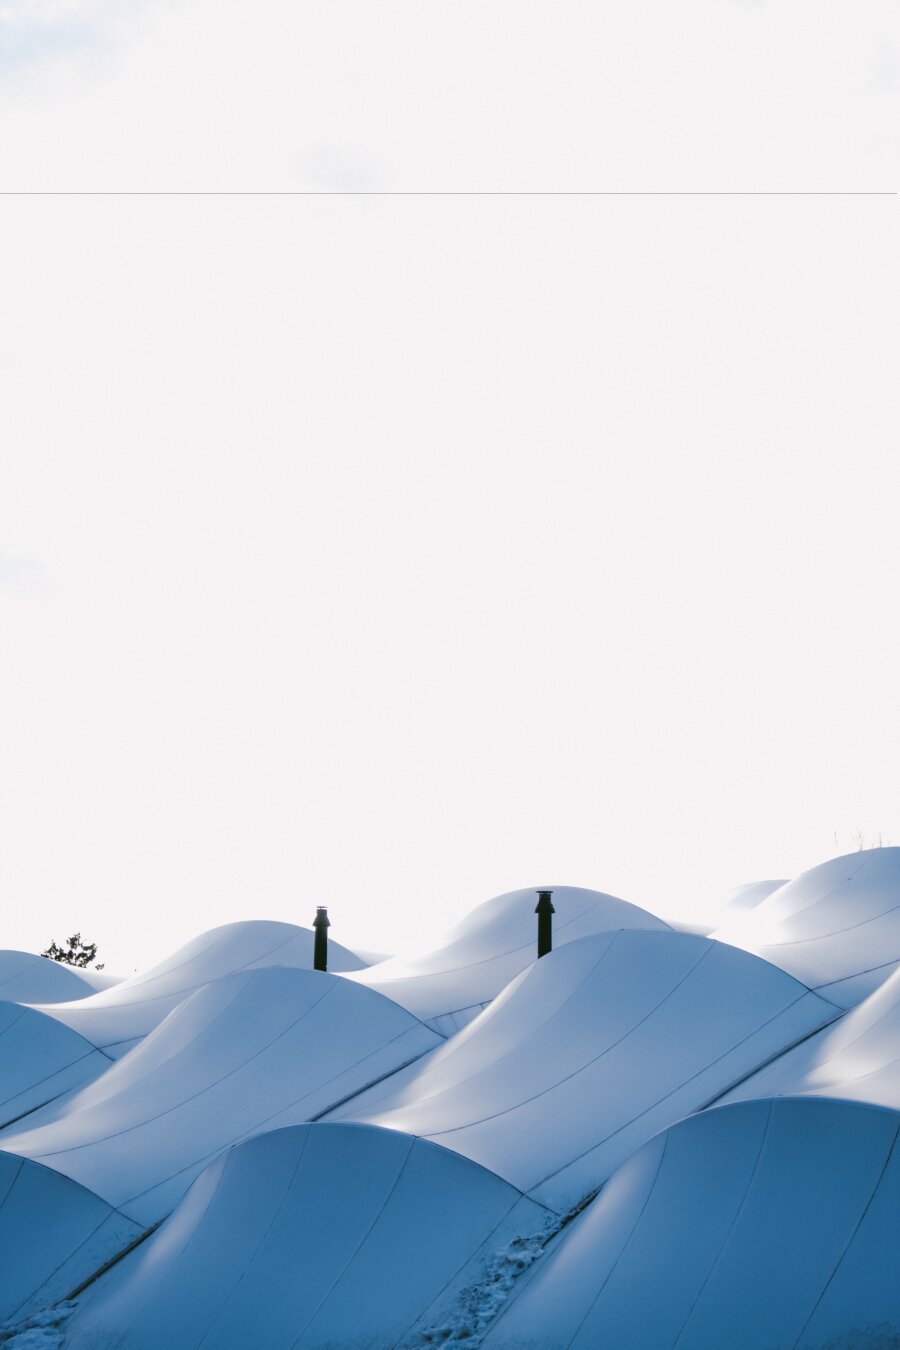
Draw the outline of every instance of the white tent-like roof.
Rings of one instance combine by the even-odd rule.
[[[24,1005],[0,1002],[0,1126],[7,1124],[74,1088],[84,1085],[109,1068],[112,1061],[84,1038],[38,1009]]]
[[[821,864],[779,888],[746,915],[727,924],[712,936],[759,954],[845,1008],[852,1007],[885,980],[900,963],[900,847],[887,847],[853,853]]]
[[[78,968],[31,953],[8,949],[0,951],[0,1000],[22,1003],[56,1003],[81,999],[119,983],[116,977],[94,970]]]
[[[142,1229],[84,1187],[39,1164],[0,1153],[0,1322],[18,1318],[64,1298],[142,1234]]]
[[[868,998],[838,1021],[750,1077],[723,1100],[742,1100],[760,1097],[804,1094],[835,1097],[882,1105],[900,1110],[900,971],[896,971]]]
[[[168,1214],[206,1163],[234,1143],[258,1131],[310,1119],[439,1045],[440,1037],[386,997],[330,974],[284,966],[242,971],[207,984],[176,1008],[153,1033],[95,1082],[0,1132],[0,1149],[41,1162],[87,1187],[130,1219],[146,1227]]]
[[[445,1034],[459,1030],[536,958],[536,889],[524,889],[502,894],[477,907],[439,943],[436,949],[413,959],[397,957],[349,977],[358,982],[378,989]],[[626,928],[668,930],[668,925],[651,913],[616,897],[581,887],[550,887],[555,914],[553,920],[553,942],[556,948],[583,936]]]
[[[771,1057],[838,1015],[838,1010],[776,968],[748,954],[699,936],[670,931],[624,930],[573,941],[549,954],[517,978],[471,1025],[427,1057],[339,1110],[337,1114],[427,1137],[480,1162],[554,1210],[564,1211],[581,1202],[637,1147],[657,1131],[702,1106]]]
[[[163,962],[108,989],[76,1003],[61,1003],[43,1007],[45,1011],[115,1058],[126,1051],[161,1022],[176,1005],[205,983],[236,971],[272,965],[312,968],[314,935],[311,930],[280,922],[255,920],[216,927],[192,940]],[[333,941],[328,944],[329,969],[338,972],[364,969],[364,963],[347,949]]]
[[[819,1350],[900,1344],[900,976],[898,849],[840,858],[770,892],[739,895],[728,942],[669,927],[651,914],[598,892],[553,887],[554,950],[536,961],[535,891],[515,891],[482,905],[430,955],[361,970],[362,959],[330,942],[330,972],[312,970],[313,933],[290,925],[255,921],[212,930],[149,972],[96,995],[36,1005],[0,998],[0,1341],[14,1349],[53,1344],[60,1350],[248,1350],[403,1350],[524,1349]]]
[[[729,919],[754,909],[772,893],[788,883],[788,878],[778,880],[763,880],[734,887],[723,899],[720,906]]]
[[[464,1287],[488,1271],[496,1252],[522,1231],[540,1231],[547,1214],[496,1176],[454,1153],[395,1132],[350,1125],[311,1125],[273,1131],[239,1146],[205,1170],[169,1221],[86,1292],[67,1328],[66,1350],[95,1350],[108,1345],[124,1350],[157,1350],[166,1344],[185,1350],[214,1346],[219,1350],[322,1350],[326,1347],[366,1346],[370,1350],[390,1350],[414,1340],[415,1328],[440,1324]]]
[[[656,1350],[815,1350],[895,1345],[900,1309],[897,1253],[900,1248],[900,1114],[872,1107],[824,1100],[781,1099],[717,1108],[689,1118],[649,1142],[618,1171],[598,1197],[546,1253],[483,1340],[484,1350],[594,1350],[601,1346]]]

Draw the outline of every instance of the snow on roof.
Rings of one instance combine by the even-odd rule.
[[[720,929],[712,936],[761,955],[843,1007],[851,1007],[878,986],[900,963],[900,848],[889,847],[857,852],[825,862],[777,889],[750,912]]]
[[[653,915],[600,892],[554,887],[554,951],[536,961],[535,891],[513,891],[480,907],[429,954],[362,970],[363,958],[329,942],[329,973],[313,971],[313,933],[290,925],[257,921],[213,929],[149,972],[102,992],[62,1002],[0,1002],[0,1315],[3,1343],[128,1348],[277,1347],[529,1347],[554,1350],[610,1345],[646,1350],[885,1344],[900,1331],[900,1149],[900,877],[900,849],[884,849],[836,860],[768,893],[738,896],[743,912],[717,939],[674,930]],[[7,989],[30,968],[11,963]]]
[[[838,1015],[837,1009],[776,968],[748,954],[698,936],[666,931],[623,930],[572,941],[531,966],[474,1022],[427,1057],[337,1111],[338,1117],[360,1119],[427,1137],[480,1162],[553,1209],[565,1211],[596,1189],[631,1152],[657,1131],[702,1106],[757,1067]]]
[[[156,1350],[168,1344],[186,1350],[215,1345],[218,1350],[287,1347],[304,1350],[364,1345],[371,1350],[393,1350],[413,1336],[417,1325],[438,1321],[451,1309],[462,1286],[479,1277],[499,1245],[545,1224],[546,1213],[493,1174],[447,1150],[394,1132],[349,1125],[316,1125],[279,1129],[242,1144],[207,1169],[168,1222],[89,1290],[67,1327],[66,1347],[89,1350],[112,1343],[134,1350]]]
[[[18,1318],[60,1300],[103,1267],[107,1261],[141,1235],[142,1230],[88,1190],[56,1172],[37,1163],[0,1153],[0,1319]]]
[[[693,1350],[727,1346],[729,1350],[777,1350],[894,1344],[900,1320],[900,1284],[896,1277],[900,1232],[900,1115],[872,1107],[822,1100],[780,1099],[717,1108],[686,1119],[646,1144],[619,1170],[597,1198],[522,1281],[518,1293],[483,1339],[485,1350],[593,1350],[598,1346]]]

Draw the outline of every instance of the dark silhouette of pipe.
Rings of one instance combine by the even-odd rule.
[[[556,912],[551,901],[552,891],[537,891],[539,899],[535,911],[538,917],[537,953],[538,959],[551,952],[552,948],[552,915]]]
[[[315,932],[314,953],[314,969],[320,971],[327,971],[327,947],[328,943],[327,930],[330,926],[326,907],[317,907],[317,911],[313,926]]]

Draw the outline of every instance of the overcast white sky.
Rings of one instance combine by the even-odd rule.
[[[38,949],[78,928],[124,973],[213,924],[255,916],[309,923],[317,903],[331,906],[334,938],[384,948],[424,944],[478,901],[517,885],[581,883],[688,916],[730,884],[793,873],[853,846],[856,830],[900,843],[900,465],[898,461],[900,12],[892,2],[612,0],[608,3],[233,3],[229,0],[0,0],[0,376],[0,945]]]

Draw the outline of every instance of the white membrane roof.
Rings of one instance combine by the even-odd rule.
[[[98,971],[78,968],[31,953],[8,949],[0,951],[0,999],[11,1002],[28,1003],[56,1003],[82,999],[102,989],[115,986],[119,982],[117,978]]]
[[[270,1132],[238,1147],[205,1170],[169,1221],[88,1291],[67,1329],[67,1350],[92,1350],[112,1344],[120,1350],[156,1350],[167,1345],[189,1350],[215,1346],[219,1350],[324,1350],[325,1346],[392,1350],[415,1339],[415,1327],[438,1324],[464,1285],[480,1277],[496,1249],[520,1232],[539,1229],[546,1214],[499,1178],[452,1152],[394,1132],[349,1125],[309,1125]]]
[[[64,1298],[142,1234],[142,1230],[84,1187],[37,1163],[0,1154],[0,1321],[18,1318]]]
[[[740,1100],[758,1097],[805,1094],[836,1097],[881,1105],[900,1110],[900,971],[896,971],[867,999],[834,1024],[804,1042],[749,1078],[729,1095],[727,1100]]]
[[[168,1214],[203,1167],[222,1150],[256,1132],[310,1119],[440,1044],[440,1037],[384,996],[330,974],[287,967],[269,967],[240,972],[209,983],[180,1004],[146,1039],[93,1083],[0,1132],[0,1149],[41,1162],[87,1187],[136,1222],[148,1226]]]
[[[723,899],[720,907],[729,919],[756,908],[775,891],[787,884],[788,878],[778,880],[763,880],[734,887]]]
[[[429,954],[361,970],[365,959],[330,941],[328,973],[313,971],[313,932],[262,920],[213,929],[149,971],[102,992],[37,1004],[0,996],[0,1342],[14,1350],[289,1350],[512,1350],[880,1350],[900,1343],[900,849],[883,849],[834,860],[788,883],[762,882],[736,892],[722,940],[692,933],[604,893],[554,886],[553,952],[536,960],[536,889],[508,893],[482,905]],[[58,983],[70,973],[38,957],[6,963],[8,994],[28,975]]]
[[[648,1143],[619,1170],[597,1198],[536,1265],[483,1341],[484,1350],[590,1350],[603,1346],[656,1350],[812,1350],[895,1345],[900,1319],[900,1282],[897,1278],[897,1254],[900,1249],[900,1115],[882,1109],[835,1101],[780,1099],[714,1109],[685,1120]]]
[[[744,916],[730,921],[712,936],[757,953],[844,1007],[852,1007],[880,984],[900,964],[900,848],[890,847],[857,852],[825,862],[777,889]]]
[[[0,1002],[0,1126],[7,1124],[72,1089],[91,1081],[110,1067],[111,1060],[84,1038],[38,1009],[24,1005]]]
[[[108,989],[79,1001],[44,1006],[44,1010],[98,1047],[116,1055],[157,1026],[177,1004],[207,982],[236,971],[270,965],[312,968],[314,936],[312,930],[274,921],[256,920],[225,925],[196,937],[163,962]],[[365,964],[347,949],[332,941],[328,946],[329,969],[338,972],[363,969]]]
[[[838,1015],[839,1011],[778,969],[746,953],[699,936],[667,931],[622,930],[571,942],[531,965],[466,1029],[414,1065],[339,1110],[337,1114],[424,1136],[475,1159],[550,1207],[563,1211],[577,1204],[652,1134],[705,1104],[761,1064]]]
[[[483,903],[447,934],[435,950],[414,958],[397,957],[351,976],[353,980],[380,990],[426,1021],[464,1012],[477,1013],[536,958],[536,888],[508,892]],[[556,948],[587,935],[626,928],[668,930],[668,925],[644,909],[607,894],[578,887],[550,887],[555,914],[553,918],[553,943]]]

